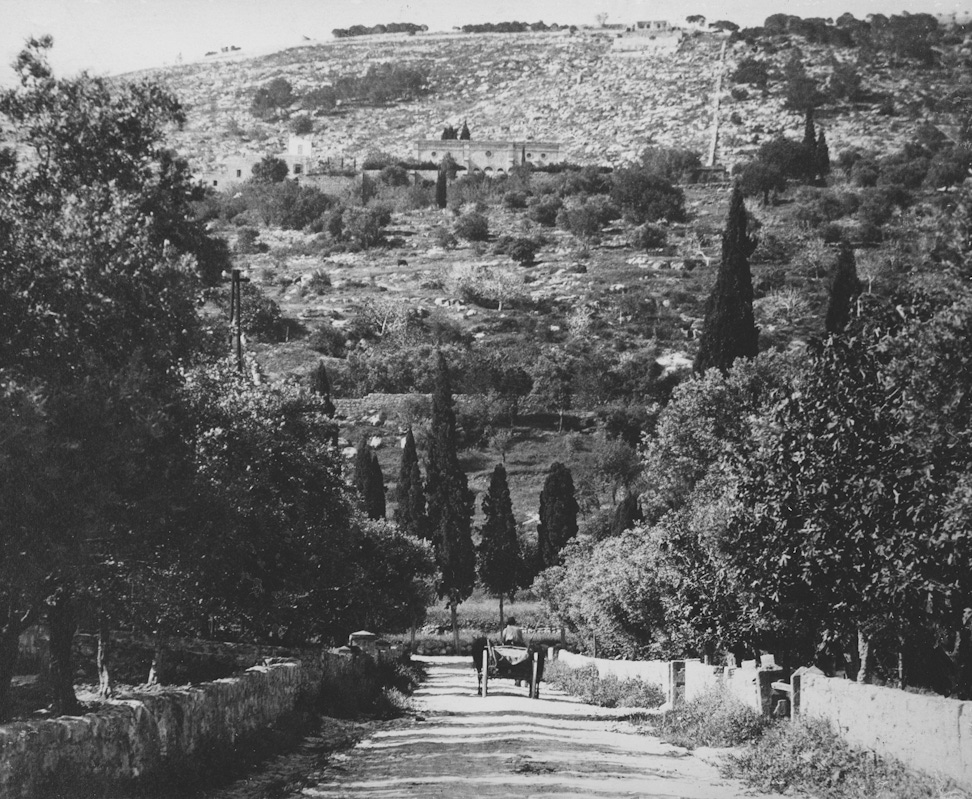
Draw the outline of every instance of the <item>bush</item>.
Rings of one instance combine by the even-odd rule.
[[[669,221],[685,221],[684,193],[668,181],[643,167],[629,167],[615,172],[612,177],[611,199],[624,215],[625,219],[633,223],[655,222],[662,219]]]
[[[660,686],[637,679],[620,679],[612,674],[600,679],[596,665],[573,669],[554,661],[545,665],[544,680],[558,689],[581,699],[586,703],[609,708],[623,707],[638,708],[656,708],[665,702],[665,696]]]
[[[694,182],[701,168],[701,158],[699,153],[695,151],[681,148],[649,147],[642,154],[640,159],[643,167],[658,176],[670,182]]]
[[[324,322],[311,335],[308,340],[308,346],[315,351],[324,355],[337,358],[343,358],[346,354],[346,348],[347,334],[342,330],[335,327],[329,323]]]
[[[529,208],[527,215],[531,220],[543,226],[552,227],[557,224],[557,216],[563,205],[562,201],[557,196],[547,195],[542,197],[531,200],[529,204]]]
[[[660,226],[648,224],[644,224],[633,231],[631,235],[631,246],[636,249],[649,250],[659,249],[665,246],[667,242],[667,233],[666,229]]]
[[[740,778],[762,792],[815,795],[832,799],[855,799],[866,796],[883,797],[887,799],[939,799],[953,786],[943,785],[941,780],[916,773],[895,760],[880,758],[872,752],[852,748],[840,738],[825,721],[801,718],[797,721],[776,723],[763,734],[757,745],[750,747],[741,755],[730,755],[725,768],[728,775]]]
[[[765,62],[751,57],[747,57],[742,60],[730,77],[731,82],[754,85],[760,89],[765,89],[769,80],[769,71]]]
[[[454,227],[454,231],[457,236],[472,242],[487,241],[489,237],[489,225],[487,217],[479,212],[473,211],[462,215],[456,222]]]
[[[506,208],[512,210],[525,209],[527,206],[527,197],[525,193],[516,191],[511,191],[503,195],[503,203]]]
[[[250,254],[267,252],[269,248],[267,244],[259,241],[259,231],[252,227],[243,227],[238,230],[237,238],[234,249],[238,254]]]
[[[767,719],[720,688],[715,688],[665,714],[657,723],[656,733],[667,742],[690,749],[701,746],[716,747],[732,747],[759,738],[770,723]]]
[[[453,249],[457,244],[457,239],[454,233],[446,227],[442,226],[435,229],[433,236],[436,245],[444,249]]]
[[[261,341],[273,342],[281,340],[284,334],[285,325],[279,306],[252,283],[241,283],[241,325],[244,333],[249,336]]]

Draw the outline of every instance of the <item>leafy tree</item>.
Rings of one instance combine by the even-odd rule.
[[[280,183],[286,179],[288,172],[288,167],[285,161],[272,155],[267,155],[261,161],[254,165],[252,169],[253,179],[262,183]]]
[[[501,465],[496,465],[491,476],[489,487],[482,501],[482,508],[485,518],[481,531],[481,541],[478,552],[479,556],[478,572],[481,582],[489,593],[499,598],[500,626],[504,625],[504,597],[514,598],[522,569],[520,549],[505,468]]]
[[[696,373],[714,367],[726,371],[735,359],[741,357],[751,358],[756,356],[758,349],[758,335],[752,307],[753,293],[749,259],[757,243],[747,232],[748,223],[741,190],[736,186],[733,191],[722,242],[722,258],[716,281],[707,303],[704,322],[694,366]]]
[[[15,62],[19,85],[0,92],[0,107],[11,146],[0,155],[0,377],[3,410],[24,415],[4,422],[0,451],[5,486],[3,551],[0,555],[0,702],[6,694],[18,635],[24,627],[45,613],[52,635],[53,708],[56,713],[77,711],[70,654],[76,603],[115,551],[140,552],[143,542],[123,534],[139,520],[139,503],[166,502],[166,484],[150,478],[171,422],[167,410],[177,383],[177,365],[191,357],[201,337],[195,309],[197,268],[189,250],[206,238],[190,223],[194,192],[186,169],[163,145],[164,130],[185,120],[178,101],[154,83],[115,84],[85,75],[72,79],[55,79],[45,58],[52,39],[30,40]]]
[[[843,331],[850,318],[852,305],[863,289],[857,274],[853,251],[845,244],[841,249],[837,262],[834,276],[830,290],[830,297],[826,315],[826,332],[832,334],[837,334]]]
[[[819,105],[821,99],[821,95],[814,80],[807,74],[804,64],[796,49],[784,68],[785,86],[784,101],[785,107],[792,110],[804,112]]]
[[[574,395],[574,383],[577,371],[577,365],[575,359],[560,349],[551,349],[540,356],[535,362],[532,375],[533,385],[533,393],[558,411],[559,419],[558,431],[563,433],[564,414],[572,407]]]
[[[670,182],[693,182],[702,166],[700,154],[695,151],[681,148],[647,147],[640,156],[640,163],[646,169]]]
[[[643,522],[643,516],[638,501],[637,494],[628,492],[616,506],[611,518],[610,535],[617,536]]]
[[[254,95],[251,105],[251,113],[261,119],[271,117],[277,112],[290,106],[295,100],[290,82],[284,78],[275,78],[262,87],[258,88]]]
[[[396,490],[397,507],[395,513],[395,520],[404,533],[413,537],[425,540],[431,540],[431,532],[429,528],[426,506],[425,491],[422,480],[414,436],[410,425],[406,434]]]
[[[661,219],[671,222],[684,221],[685,215],[683,192],[668,181],[643,167],[627,167],[615,171],[612,176],[611,198],[615,205],[620,208],[626,220],[638,224],[649,222],[656,222]]]
[[[569,469],[559,461],[550,465],[540,496],[538,529],[538,551],[541,569],[556,565],[560,562],[560,553],[564,546],[578,533],[577,515],[579,511],[573,480]]]
[[[761,196],[761,205],[766,206],[769,202],[771,192],[782,192],[786,186],[786,178],[778,166],[759,159],[755,159],[745,164],[739,177],[739,188],[745,196]]]
[[[765,62],[751,57],[748,57],[741,60],[736,69],[729,78],[733,82],[753,85],[762,90],[766,88],[769,80],[769,71]]]
[[[471,595],[475,580],[475,554],[471,537],[471,521],[473,506],[473,494],[468,488],[467,478],[459,463],[456,422],[449,371],[444,355],[439,351],[436,356],[435,383],[432,400],[432,416],[427,457],[428,515],[439,572],[438,593],[441,598],[447,598],[451,614],[455,651],[459,654],[459,640],[457,614],[458,605]]]

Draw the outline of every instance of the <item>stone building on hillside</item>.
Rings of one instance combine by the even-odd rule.
[[[628,53],[635,53],[645,51],[674,51],[682,40],[682,31],[665,20],[636,21],[633,25],[626,27],[625,31],[617,36],[612,43],[612,48],[615,52]]]
[[[214,170],[201,173],[199,177],[205,185],[221,189],[231,184],[243,182],[252,176],[253,167],[266,156],[253,153],[228,157]],[[288,163],[288,177],[300,178],[312,172],[317,168],[319,160],[315,154],[312,138],[307,136],[290,135],[286,151],[270,154]]]
[[[488,174],[505,174],[513,166],[528,163],[538,166],[557,163],[562,160],[560,142],[533,140],[496,140],[420,139],[415,142],[416,161],[440,163],[447,153],[459,165],[465,167],[471,174],[478,171]]]

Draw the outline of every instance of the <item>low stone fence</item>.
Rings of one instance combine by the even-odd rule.
[[[313,699],[325,675],[355,670],[361,657],[324,651],[318,658],[253,666],[240,675],[188,687],[168,688],[114,701],[105,707],[86,715],[0,725],[0,797],[7,799],[35,799],[62,794],[64,787],[76,792],[72,795],[95,795],[99,786],[118,785],[166,772],[195,757],[230,748],[240,738],[279,721],[297,708],[298,702]]]
[[[673,661],[621,661],[598,659],[561,651],[556,656],[559,662],[573,669],[595,665],[600,676],[614,675],[620,679],[635,678],[659,685],[665,693],[669,707],[693,699],[719,686],[749,707],[764,714],[781,714],[780,698],[791,700],[794,715],[824,719],[850,744],[897,760],[914,769],[950,779],[967,790],[972,788],[972,703],[889,688],[860,684],[845,679],[828,678],[815,669],[798,669],[789,682],[783,681],[784,671],[769,662],[758,665],[753,661],[746,661],[742,667],[713,666],[697,660]]]
[[[849,743],[894,758],[917,770],[949,778],[967,790],[972,789],[972,702],[912,693],[896,689],[862,684],[839,678],[829,678],[815,670],[801,670],[793,676],[794,706],[800,716],[824,719]]]

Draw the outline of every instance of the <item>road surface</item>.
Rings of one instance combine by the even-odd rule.
[[[660,799],[740,799],[753,796],[739,782],[720,777],[712,750],[693,753],[661,742],[657,737],[635,734],[631,725],[621,719],[632,712],[592,707],[543,685],[540,699],[527,698],[527,689],[505,679],[491,682],[488,697],[479,697],[470,658],[425,658],[429,675],[412,699],[419,718],[378,730],[349,751],[334,755],[315,783],[304,787],[295,797],[373,799],[399,797],[462,799],[497,797],[607,797],[656,797]]]

